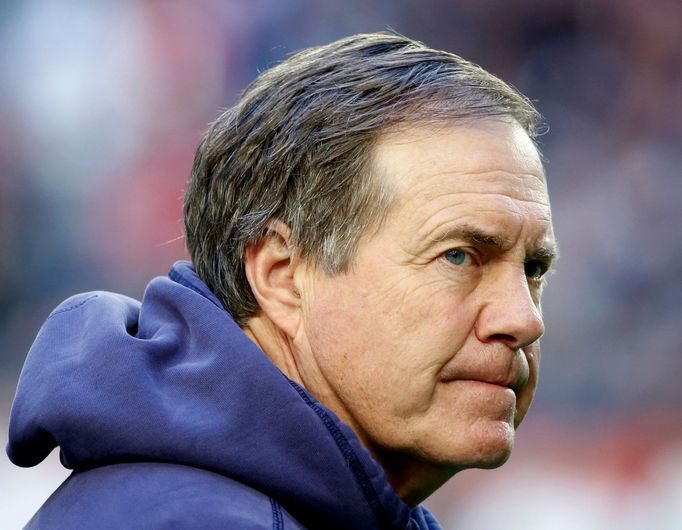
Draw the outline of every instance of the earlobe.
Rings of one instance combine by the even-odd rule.
[[[268,225],[268,230],[260,240],[246,248],[244,264],[245,272],[253,293],[263,313],[272,323],[289,337],[293,337],[297,328],[300,306],[300,298],[299,293],[294,283],[294,275],[298,260],[290,246],[290,239],[291,231],[287,225],[278,221],[271,221]]]

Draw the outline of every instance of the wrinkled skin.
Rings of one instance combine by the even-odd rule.
[[[512,450],[516,429],[529,408],[537,385],[540,355],[539,339],[544,330],[540,302],[544,274],[551,264],[554,244],[550,207],[542,164],[531,140],[517,123],[490,119],[450,128],[414,128],[383,136],[376,148],[374,164],[376,175],[387,180],[397,197],[382,226],[362,237],[349,272],[329,277],[317,267],[300,268],[296,280],[301,299],[300,323],[291,342],[302,382],[351,426],[386,469],[389,479],[405,500],[418,503],[458,470],[471,467],[493,468],[505,462]]]

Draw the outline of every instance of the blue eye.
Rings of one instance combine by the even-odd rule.
[[[467,252],[460,249],[453,249],[443,253],[446,260],[455,265],[464,265],[466,261],[471,258]]]

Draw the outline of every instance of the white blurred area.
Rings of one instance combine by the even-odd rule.
[[[45,316],[64,298],[82,290],[109,289],[139,298],[150,277],[166,273],[173,261],[187,257],[182,240],[182,193],[201,134],[221,109],[230,106],[256,74],[296,50],[350,34],[391,28],[436,47],[459,53],[515,84],[535,101],[551,126],[542,139],[561,257],[546,294],[542,376],[535,404],[519,433],[512,460],[496,471],[464,471],[428,501],[446,529],[599,530],[682,530],[682,282],[682,208],[682,105],[682,3],[676,0],[621,0],[616,11],[609,0],[580,1],[378,0],[368,3],[351,0],[118,0],[4,0],[0,5],[0,345],[0,435],[7,442],[7,415],[23,359]],[[32,469],[18,469],[0,454],[0,528],[20,528],[67,475],[54,451],[44,463]]]
[[[0,528],[9,530],[22,528],[30,519],[42,504],[71,472],[60,465],[58,450],[54,450],[39,466],[31,468],[20,468],[13,465],[6,457],[0,458],[0,489],[3,493],[0,497]],[[7,439],[7,411],[3,410],[0,416],[0,437],[5,443]]]

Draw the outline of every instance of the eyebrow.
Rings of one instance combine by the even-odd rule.
[[[555,243],[554,245],[550,246],[545,246],[543,245],[536,248],[527,255],[527,260],[538,261],[544,262],[550,264],[556,260],[558,256],[558,249]]]
[[[513,245],[510,239],[495,234],[491,234],[477,227],[466,224],[446,228],[432,239],[435,242],[449,240],[459,240],[472,245],[478,245],[492,248],[499,252],[503,252],[509,249]],[[555,243],[551,245],[539,245],[528,252],[526,256],[526,261],[539,261],[550,264],[558,257],[558,250]]]

